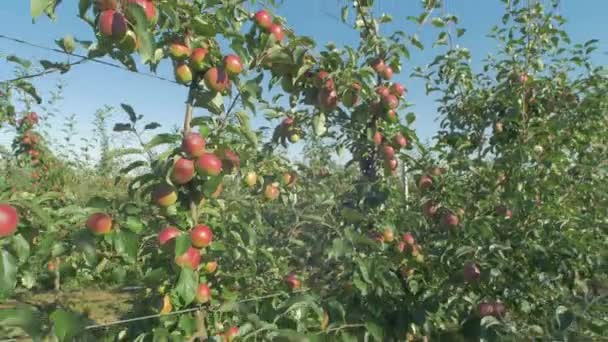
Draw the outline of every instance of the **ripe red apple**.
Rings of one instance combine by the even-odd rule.
[[[193,78],[192,72],[190,68],[187,64],[178,64],[175,68],[175,78],[177,82],[184,85],[189,84],[192,80],[192,76]]]
[[[116,40],[121,40],[125,36],[127,29],[127,24],[126,20],[122,14],[114,10],[107,10],[100,13],[98,24],[99,28],[99,32],[105,37],[109,37]]]
[[[196,133],[190,133],[183,139],[182,144],[182,150],[191,157],[197,157],[201,156],[204,152],[206,143],[204,139],[200,134]]]
[[[240,158],[235,152],[228,148],[225,147],[220,149],[216,152],[222,162],[222,166],[225,171],[229,173],[240,168]]]
[[[270,15],[269,14],[266,10],[261,10],[255,13],[255,21],[258,26],[265,29],[269,29],[272,24],[272,20]]]
[[[32,149],[28,151],[28,153],[32,159],[36,159],[39,158],[40,154],[41,153],[37,150],[34,150]]]
[[[159,245],[162,246],[168,243],[173,240],[178,236],[182,234],[182,231],[177,228],[173,226],[166,226],[159,232],[158,237],[159,241]]]
[[[301,288],[301,282],[298,278],[294,273],[290,273],[285,279],[285,281],[288,287],[292,290],[297,290]]]
[[[207,284],[203,283],[204,284],[199,284],[199,285],[196,292],[196,302],[200,304],[203,304],[208,302],[211,298],[211,290]]]
[[[394,234],[393,230],[389,228],[385,228],[383,232],[383,238],[385,242],[390,242],[394,241]]]
[[[418,182],[418,186],[421,190],[425,190],[429,188],[433,185],[433,182],[431,177],[427,175],[422,175],[419,180]]]
[[[401,133],[397,133],[393,138],[393,142],[395,147],[399,148],[403,148],[407,146],[407,140],[403,134]]]
[[[384,60],[380,58],[377,59],[371,62],[371,66],[374,70],[374,71],[379,74],[386,68]]]
[[[415,239],[413,236],[413,234],[408,232],[408,233],[403,234],[402,238],[405,243],[410,246],[414,246],[415,244]]]
[[[217,270],[218,264],[216,261],[210,261],[205,264],[204,269],[207,273],[213,273]]]
[[[215,154],[211,153],[205,153],[199,157],[196,161],[196,168],[199,173],[209,176],[216,176],[220,174],[222,170],[222,161]]]
[[[498,302],[494,302],[493,304],[492,302],[493,310],[493,315],[497,318],[499,319],[504,317],[506,310],[504,303]]]
[[[382,151],[385,157],[385,159],[389,160],[391,159],[395,159],[395,151],[393,147],[389,145],[385,145],[382,147]]]
[[[247,173],[247,174],[245,177],[245,183],[250,187],[252,187],[256,185],[257,181],[257,175],[255,172],[251,171]]]
[[[397,250],[401,253],[403,253],[407,247],[406,243],[402,241],[399,241],[397,244]]]
[[[397,97],[395,95],[389,94],[390,95],[383,96],[382,99],[382,103],[385,108],[389,110],[394,109],[396,109],[399,105],[399,101]]]
[[[474,263],[467,263],[466,265],[465,263],[463,270],[464,278],[465,282],[470,283],[475,281],[479,279],[481,274],[480,270],[478,265]]]
[[[338,99],[337,92],[334,90],[324,89],[320,90],[318,94],[318,101],[319,107],[323,110],[328,112],[332,111],[337,107]]]
[[[382,141],[382,134],[380,132],[376,131],[373,136],[373,141],[374,145],[378,146],[381,145]]]
[[[272,201],[278,198],[279,194],[279,190],[276,184],[269,184],[265,186],[264,196],[267,200]]]
[[[195,169],[193,161],[185,158],[179,158],[175,163],[173,168],[171,177],[174,182],[178,184],[185,184],[191,181],[195,174]]]
[[[330,77],[329,73],[324,70],[320,70],[316,75],[314,81],[315,85],[318,89],[322,89],[333,90],[334,88],[334,82]]]
[[[109,233],[112,229],[112,218],[108,215],[104,213],[94,213],[87,219],[86,225],[90,231],[97,235],[101,235]]]
[[[144,11],[147,20],[149,25],[153,25],[156,23],[157,19],[157,15],[156,8],[152,0],[127,0],[127,3],[133,3],[138,5],[141,6]]]
[[[199,224],[192,229],[190,233],[191,240],[194,247],[198,248],[202,248],[206,247],[210,245],[213,239],[213,235],[211,229],[207,226],[203,224]]]
[[[399,83],[393,83],[390,87],[390,93],[399,98],[400,97],[401,97],[405,94],[406,90],[404,86]]]
[[[13,206],[6,204],[0,204],[0,238],[6,237],[11,235],[15,233],[17,229],[19,219],[17,210]]]
[[[438,207],[433,201],[429,200],[430,201],[425,202],[422,207],[424,215],[428,217],[432,217],[433,216],[437,213],[438,209]]]
[[[163,207],[168,207],[176,203],[178,198],[177,194],[175,190],[171,185],[164,183],[159,183],[154,189],[152,193],[152,199],[158,206]]]
[[[398,165],[398,161],[395,159],[390,159],[386,160],[386,166],[391,170],[396,170]]]
[[[187,267],[195,270],[199,267],[201,257],[198,249],[191,247],[189,247],[185,253],[179,256],[175,257],[175,263],[181,267]]]
[[[477,312],[479,316],[483,318],[483,317],[490,316],[494,315],[494,305],[491,303],[484,302],[479,304],[478,303],[478,307]]]
[[[269,29],[268,29],[270,34],[274,37],[276,41],[281,42],[284,38],[284,33],[283,29],[281,25],[275,24],[274,23],[270,25]]]
[[[215,67],[210,69],[205,73],[204,80],[207,87],[211,90],[218,92],[223,92],[229,89],[230,85],[230,80],[224,68],[220,67]]]
[[[234,341],[235,338],[238,337],[239,333],[239,328],[235,326],[232,326],[229,330],[225,332],[224,337],[225,335],[225,342],[230,342]]]
[[[169,47],[169,52],[171,57],[176,60],[179,61],[185,61],[191,54],[191,50],[187,45],[180,43],[172,43]]]
[[[290,117],[286,117],[282,122],[282,126],[285,127],[289,127],[293,124],[294,120],[294,119]]]
[[[393,69],[389,66],[385,66],[383,70],[381,71],[380,76],[385,80],[390,80],[393,76]]]
[[[459,225],[459,217],[450,211],[446,211],[443,215],[442,220],[442,224],[447,227],[449,228],[453,228]]]
[[[204,64],[205,58],[207,54],[207,50],[204,48],[202,48],[198,47],[200,48],[195,48],[190,56],[190,67],[194,70],[198,72],[202,71],[204,68]]]
[[[225,57],[223,61],[224,65],[224,69],[230,74],[232,75],[236,75],[242,72],[243,68],[243,65],[241,61],[240,57],[234,54],[230,54],[226,56]]]
[[[385,114],[385,119],[390,123],[394,123],[398,122],[398,117],[396,111],[391,109],[392,110],[388,110]]]
[[[389,88],[383,85],[379,86],[375,90],[377,94],[382,98],[386,97],[386,96],[390,95],[390,91]]]

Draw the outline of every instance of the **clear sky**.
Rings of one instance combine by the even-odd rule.
[[[92,128],[93,112],[106,104],[116,107],[123,102],[131,104],[138,112],[144,114],[148,120],[160,122],[166,130],[179,124],[182,118],[186,88],[175,84],[153,79],[89,62],[75,67],[65,75],[54,74],[34,81],[44,95],[60,79],[65,81],[64,99],[60,107],[64,115],[76,114],[79,124],[79,130],[84,134]],[[88,26],[76,17],[78,0],[64,0],[59,9],[57,23],[43,16],[33,24],[29,14],[29,0],[1,0],[0,5],[0,34],[11,36],[46,46],[54,46],[53,41],[69,33],[80,39],[92,39],[93,35]],[[278,11],[299,34],[314,37],[321,47],[326,42],[356,45],[358,37],[356,32],[339,21],[340,9],[346,0],[284,0]],[[499,22],[503,9],[499,0],[445,0],[447,11],[460,17],[462,26],[468,30],[465,36],[458,41],[458,45],[468,47],[472,52],[475,66],[489,53],[495,50],[494,42],[485,37],[490,28]],[[602,40],[596,63],[607,64],[608,38],[608,0],[562,0],[561,11],[568,20],[567,29],[574,42],[582,42],[594,38]],[[438,127],[433,99],[425,95],[423,84],[408,77],[413,67],[426,64],[440,51],[429,48],[437,32],[429,25],[421,30],[421,40],[429,47],[422,52],[412,49],[412,59],[405,63],[404,72],[395,78],[407,86],[409,100],[415,104],[413,108],[418,118],[415,125],[420,137],[427,139],[433,136]],[[390,13],[397,24],[408,30],[405,17],[419,14],[419,0],[376,0],[375,13]],[[11,54],[34,59],[65,60],[64,56],[6,41],[0,39],[0,54]],[[0,80],[12,78],[12,67],[0,60]],[[165,61],[159,69],[159,74],[168,78],[173,78],[169,62]],[[0,132],[0,144],[8,144],[11,138],[4,132]],[[121,119],[123,114],[117,108],[114,118]],[[254,121],[257,126],[264,124],[263,119],[259,117]]]

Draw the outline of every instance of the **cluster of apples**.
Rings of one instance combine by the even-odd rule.
[[[32,129],[32,128],[39,123],[39,118],[36,112],[31,112],[18,121],[19,126],[18,130],[23,132],[20,143],[22,146],[24,151],[30,156],[32,165],[36,165],[40,163],[40,150],[38,149],[39,137]]]
[[[16,208],[8,204],[0,204],[0,238],[8,237],[12,235],[16,232],[19,221],[18,212]]]
[[[286,139],[293,143],[297,143],[300,139],[301,130],[295,125],[295,120],[291,117],[287,117],[282,120],[280,127],[281,139]]]
[[[453,229],[459,226],[461,217],[463,217],[465,213],[463,208],[458,208],[456,213],[447,208],[442,208],[434,201],[431,199],[425,202],[422,206],[422,210],[424,215],[429,218],[433,218],[441,211],[441,224],[448,229]],[[434,177],[440,177],[446,172],[446,168],[434,167],[428,173],[420,176],[418,180],[418,188],[422,191],[426,191],[432,188],[434,184]]]
[[[153,0],[95,0],[95,9],[98,14],[97,21],[98,31],[102,38],[107,39],[112,43],[117,45],[120,49],[128,53],[136,51],[139,45],[138,39],[136,34],[132,29],[135,23],[133,18],[128,15],[129,11],[129,6],[138,6],[142,8],[146,16],[147,22],[151,28],[157,23],[157,12]]]
[[[373,141],[374,145],[378,147],[384,159],[385,172],[389,175],[393,175],[396,174],[398,163],[396,156],[397,151],[408,146],[408,141],[406,137],[400,132],[397,133],[389,140],[384,137],[381,132],[378,131],[373,134]]]
[[[203,47],[190,48],[186,42],[175,42],[169,45],[169,53],[171,57],[175,62],[174,67],[175,79],[182,84],[189,84],[197,73],[204,76],[204,82],[207,88],[212,91],[223,93],[229,90],[231,86],[231,82],[230,78],[235,76],[243,71],[243,65],[240,57],[234,54],[229,54],[224,57],[221,65],[217,66],[211,66],[207,60],[208,50]]]
[[[256,25],[261,29],[272,36],[277,42],[281,42],[285,37],[282,25],[278,23],[273,22],[271,15],[265,10],[261,10],[255,13],[254,18]]]
[[[265,200],[270,201],[274,201],[279,197],[280,193],[280,182],[272,182],[265,185],[263,195]],[[245,176],[243,180],[246,186],[252,189],[255,188],[258,183],[259,178],[256,172],[250,170]],[[296,182],[297,176],[296,172],[289,171],[285,171],[282,176],[282,182],[284,186],[290,187],[294,186]]]

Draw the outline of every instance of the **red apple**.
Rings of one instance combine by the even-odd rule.
[[[279,190],[276,184],[269,184],[265,187],[264,196],[267,200],[272,201],[278,198],[279,194]]]
[[[101,235],[109,233],[112,229],[112,218],[108,215],[104,213],[94,213],[87,219],[86,225],[90,231],[97,235]]]
[[[383,70],[381,71],[380,76],[385,80],[390,80],[393,76],[393,71],[391,67],[389,66],[385,66]]]
[[[37,150],[32,150],[34,149],[30,150],[29,149],[28,153],[32,159],[36,159],[39,158],[40,154],[41,153]]]
[[[179,256],[175,257],[175,263],[181,267],[187,267],[195,270],[199,267],[201,257],[198,249],[191,247],[189,247],[185,253]]]
[[[406,243],[402,241],[399,241],[397,245],[397,250],[401,253],[403,253],[407,247]]]
[[[193,78],[192,72],[190,68],[187,64],[178,64],[175,68],[174,73],[175,71],[175,78],[177,82],[184,85],[189,84],[192,80],[192,76]]]
[[[269,14],[266,10],[261,10],[255,13],[255,21],[258,26],[265,29],[269,29],[272,24],[272,20],[270,15]]]
[[[233,170],[238,170],[240,167],[240,158],[235,152],[228,148],[225,147],[220,149],[216,152],[222,162],[222,166],[225,171],[229,173]]]
[[[210,69],[205,73],[204,80],[207,87],[211,90],[218,92],[223,92],[229,89],[230,85],[230,80],[224,68],[220,67],[215,67]]]
[[[320,70],[316,75],[314,81],[316,87],[320,89],[334,90],[334,82],[330,77],[328,72],[323,70]]]
[[[182,144],[182,150],[191,157],[197,157],[201,156],[204,152],[206,143],[204,139],[200,134],[196,133],[190,133],[183,139]]]
[[[498,302],[494,302],[493,304],[492,302],[493,310],[493,314],[496,318],[500,318],[499,319],[504,317],[506,310],[504,303]]]
[[[395,157],[395,151],[393,147],[389,145],[384,145],[382,149],[382,151],[384,155],[386,160],[394,159]]]
[[[215,154],[211,153],[205,153],[199,157],[196,161],[196,168],[199,173],[204,175],[211,176],[216,176],[220,174],[222,170],[222,161]]]
[[[442,224],[447,227],[449,228],[453,228],[459,225],[459,217],[450,211],[446,211],[443,215],[442,220]]]
[[[332,111],[337,107],[338,99],[337,92],[334,90],[324,89],[320,90],[318,94],[318,103],[320,108],[324,111],[328,112]]]
[[[479,279],[481,274],[478,265],[474,263],[466,263],[463,270],[464,278],[465,282],[470,283],[475,281]]]
[[[395,159],[390,159],[386,160],[386,162],[387,167],[391,170],[396,170],[396,169],[398,165],[398,161]]]
[[[235,338],[238,337],[239,333],[239,328],[235,326],[232,326],[229,330],[225,332],[225,342],[230,342],[234,341]]]
[[[204,64],[205,58],[207,54],[207,50],[204,48],[195,48],[190,56],[190,67],[194,70],[198,72],[202,71],[204,68]]]
[[[379,86],[375,90],[377,94],[382,98],[386,97],[386,96],[390,95],[390,91],[389,88],[383,85]]]
[[[378,146],[381,145],[382,141],[382,134],[380,132],[376,131],[373,136],[373,141],[374,145]]]
[[[399,105],[399,101],[397,97],[395,95],[389,94],[390,95],[383,96],[382,99],[382,103],[385,108],[389,110],[394,109],[396,109]]]
[[[225,57],[223,61],[224,65],[224,69],[230,74],[232,75],[236,75],[242,72],[243,68],[243,65],[241,61],[240,57],[234,54],[230,54]]]
[[[405,243],[410,246],[414,246],[415,244],[415,239],[413,236],[413,234],[408,232],[408,233],[403,234],[402,238]]]
[[[430,201],[425,202],[422,207],[424,215],[428,217],[432,217],[433,216],[437,213],[438,209],[438,207],[434,202],[429,200]]]
[[[377,59],[373,61],[372,60],[371,66],[374,70],[374,71],[379,74],[386,68],[384,60],[380,58]]]
[[[204,269],[207,273],[213,273],[217,270],[218,264],[216,261],[210,261],[205,264]]]
[[[390,93],[399,98],[400,97],[401,97],[405,94],[406,90],[404,86],[399,83],[393,83],[390,87]]]
[[[407,146],[407,140],[402,133],[397,133],[393,138],[393,142],[395,147],[399,148],[403,148]]]
[[[153,25],[156,23],[157,19],[157,15],[156,8],[152,0],[127,0],[127,3],[132,3],[141,6],[144,11],[147,20],[149,25]]]
[[[418,186],[421,190],[425,190],[429,188],[433,185],[433,182],[431,177],[427,175],[422,175],[419,180],[418,182]]]
[[[17,229],[19,219],[17,209],[7,204],[0,204],[0,238],[6,237],[11,235],[15,233]]]
[[[160,247],[168,243],[173,240],[178,236],[182,234],[182,231],[177,228],[173,226],[167,226],[162,229],[158,235],[159,243]]]
[[[268,29],[270,34],[275,38],[275,40],[279,42],[283,40],[284,38],[284,33],[283,29],[281,25],[275,24],[274,23],[270,25],[269,29]]]
[[[179,158],[175,163],[173,168],[171,177],[174,182],[178,184],[185,184],[191,181],[195,174],[195,169],[193,161],[185,158]]]
[[[127,24],[126,20],[122,14],[114,10],[108,10],[101,12],[98,21],[99,31],[102,35],[106,37],[110,37],[116,40],[121,40],[125,36],[127,29]]]
[[[294,120],[294,119],[290,117],[286,117],[282,122],[282,126],[285,127],[289,127],[293,124]]]
[[[477,312],[479,316],[483,318],[483,317],[490,316],[494,315],[494,308],[493,304],[485,302],[481,303],[478,306]]]
[[[198,248],[202,248],[206,247],[210,245],[213,239],[213,235],[211,229],[207,226],[203,224],[199,224],[192,229],[190,233],[191,240],[194,247]]]
[[[211,290],[208,285],[203,283],[204,284],[199,284],[199,285],[196,292],[196,302],[200,304],[203,304],[209,302],[211,298]]]
[[[301,282],[298,278],[294,273],[290,273],[285,279],[285,281],[288,287],[292,290],[297,290],[301,288]]]
[[[171,185],[164,183],[159,183],[154,189],[152,193],[152,198],[154,203],[161,207],[168,207],[176,203],[178,198],[177,194],[175,190]]]
[[[169,47],[169,52],[171,57],[176,60],[179,61],[183,61],[187,59],[191,54],[191,49],[186,45],[182,43],[172,43]]]
[[[388,110],[385,115],[386,120],[390,123],[394,123],[398,122],[398,117],[396,111],[391,109],[392,110]]]

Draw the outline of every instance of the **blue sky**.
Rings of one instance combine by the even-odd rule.
[[[186,88],[175,84],[153,79],[92,63],[87,63],[76,67],[67,74],[47,76],[34,82],[44,95],[60,79],[66,82],[61,109],[64,115],[76,114],[82,133],[91,130],[94,111],[106,104],[116,107],[123,102],[131,104],[138,112],[144,114],[148,120],[160,122],[165,130],[181,124]],[[29,0],[2,0],[0,6],[0,34],[15,37],[45,46],[54,46],[53,41],[69,33],[80,39],[92,39],[93,35],[88,26],[76,17],[78,0],[64,0],[60,7],[57,23],[45,17],[38,19],[34,25],[29,15]],[[357,45],[358,36],[356,32],[339,21],[341,7],[345,0],[284,0],[278,11],[299,34],[314,37],[320,46],[328,42]],[[465,36],[458,41],[459,45],[469,48],[473,54],[473,62],[476,66],[487,54],[495,50],[494,42],[485,37],[489,29],[499,21],[502,14],[502,6],[499,0],[447,0],[446,10],[460,17],[462,26],[468,30]],[[420,31],[421,39],[429,48],[422,51],[412,49],[412,59],[404,63],[404,71],[395,78],[407,86],[409,100],[415,104],[413,108],[418,118],[415,124],[419,136],[425,139],[432,137],[438,128],[434,100],[424,94],[424,84],[408,77],[413,67],[423,65],[431,60],[440,51],[429,47],[437,33],[430,25]],[[567,29],[575,43],[594,38],[602,40],[597,63],[607,64],[608,59],[606,43],[608,0],[562,0],[561,11],[568,20]],[[389,13],[404,30],[412,27],[406,25],[405,16],[419,14],[419,0],[376,0],[375,13]],[[64,56],[6,41],[0,39],[0,54],[12,54],[33,59],[64,60]],[[12,68],[0,61],[0,80],[12,78]],[[169,62],[163,62],[158,74],[169,78],[173,77]],[[0,144],[10,143],[6,134],[0,132]],[[123,119],[122,113],[117,109],[114,118]],[[264,120],[260,117],[254,121],[256,125],[262,125]]]

